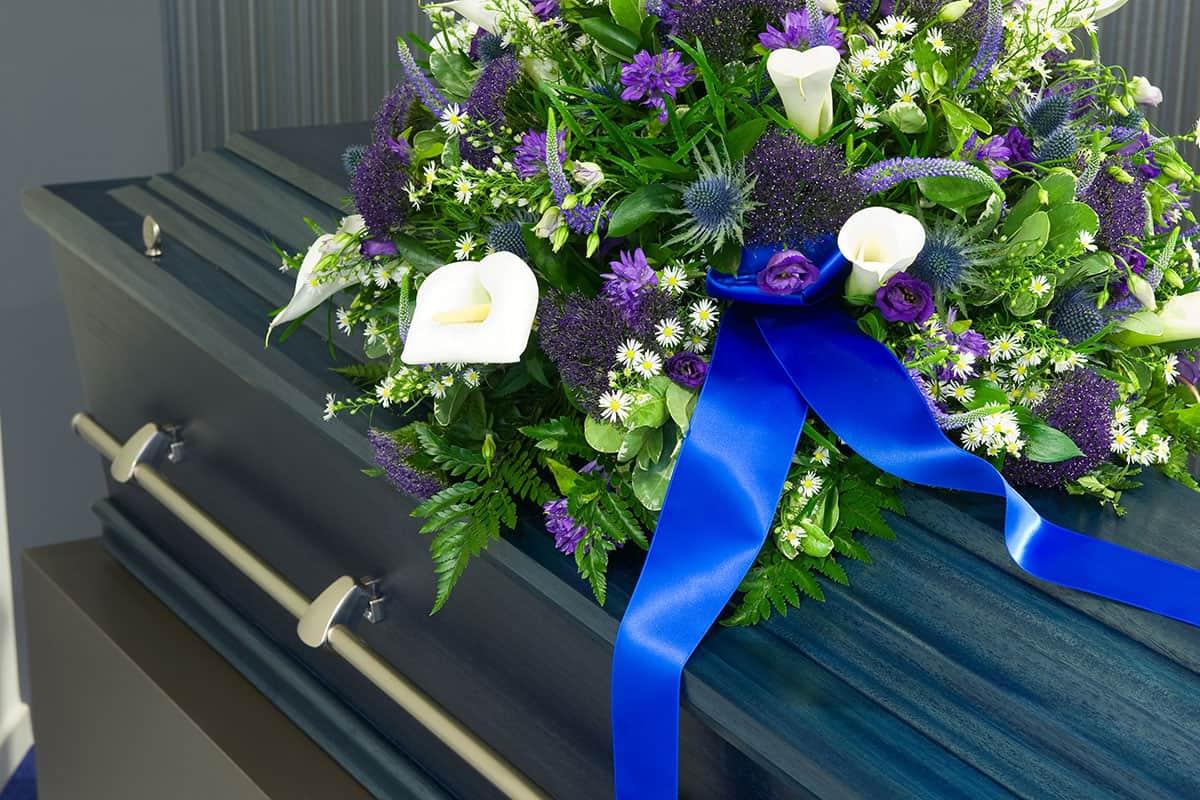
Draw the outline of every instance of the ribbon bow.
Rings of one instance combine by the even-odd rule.
[[[886,472],[918,485],[991,494],[1006,500],[1005,537],[1010,556],[1026,572],[1049,583],[1081,590],[1200,626],[1200,572],[1078,533],[1045,521],[990,463],[958,447],[945,436],[908,372],[887,347],[863,333],[851,317],[826,300],[843,282],[849,263],[825,240],[819,279],[798,294],[779,296],[759,291],[753,277],[775,250],[747,249],[738,276],[709,274],[708,293],[733,302],[721,325],[708,376],[684,441],[646,562],[619,629],[612,666],[612,712],[615,786],[618,800],[674,800],[678,795],[680,681],[685,663],[724,608],[764,545],[809,408],[859,455]],[[864,404],[886,398],[886,418],[866,412]]]

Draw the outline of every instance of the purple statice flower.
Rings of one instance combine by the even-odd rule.
[[[918,278],[901,271],[893,276],[876,292],[875,303],[884,319],[890,322],[924,323],[934,313],[933,289]]]
[[[376,142],[364,151],[350,185],[350,189],[356,210],[362,215],[367,228],[374,237],[385,237],[393,230],[401,226],[406,219],[409,203],[405,187],[408,182],[408,172],[411,162],[407,153],[398,153],[388,143]]]
[[[1103,167],[1091,184],[1078,198],[1096,212],[1101,222],[1096,244],[1101,248],[1113,252],[1127,239],[1140,239],[1146,231],[1149,215],[1142,180],[1137,178],[1132,182],[1122,182],[1107,169]]]
[[[377,111],[374,119],[372,139],[374,142],[387,143],[397,142],[399,137],[409,126],[409,117],[412,106],[416,98],[416,91],[410,83],[401,83],[396,85],[384,100]]]
[[[397,46],[397,51],[400,65],[408,84],[413,88],[423,105],[435,115],[440,117],[447,105],[447,100],[418,66],[406,42],[400,41]]]
[[[690,85],[696,76],[690,65],[683,63],[679,51],[667,49],[654,56],[645,50],[636,54],[632,62],[622,67],[620,81],[625,88],[620,97],[626,101],[641,101],[645,106],[658,109],[660,122],[667,121],[666,100],[676,98],[678,91]]]
[[[753,244],[799,246],[821,234],[836,233],[851,215],[862,208],[865,201],[864,189],[854,175],[848,175],[844,149],[836,145],[812,145],[789,133],[773,129],[760,138],[748,155],[745,162],[747,176],[755,181],[751,197],[754,206],[745,215],[747,242]]]
[[[548,21],[558,16],[560,12],[560,4],[559,0],[532,0],[531,7],[533,12],[541,21]]]
[[[492,60],[483,68],[468,98],[465,111],[473,122],[484,122],[487,127],[485,131],[474,131],[460,138],[459,145],[462,158],[476,168],[485,169],[492,163],[495,132],[500,131],[507,123],[505,104],[510,91],[520,82],[522,73],[520,65],[515,56],[508,54]]]
[[[555,136],[545,135],[545,153],[544,164],[556,203],[562,211],[568,228],[576,234],[586,235],[603,228],[607,220],[607,215],[602,216],[602,204],[598,202],[587,204],[577,203],[569,208],[563,208],[567,203],[567,198],[574,194],[563,167],[565,150],[559,146],[559,137],[556,131]]]
[[[586,527],[576,522],[568,513],[568,502],[565,497],[546,503],[543,507],[546,531],[554,537],[556,550],[568,555],[573,555],[579,543],[587,533]]]
[[[919,158],[901,157],[878,162],[858,172],[856,176],[868,195],[875,195],[889,190],[907,181],[924,178],[945,177],[955,177],[967,179],[985,185],[991,185],[987,174],[974,165],[964,162],[941,158]]]
[[[542,350],[555,366],[565,386],[572,390],[588,411],[598,416],[600,410],[597,404],[599,397],[609,389],[608,375],[621,344],[631,335],[630,328],[620,313],[605,297],[576,295],[566,296],[551,290],[540,301],[537,314],[539,343]]]
[[[983,36],[976,54],[968,69],[972,73],[967,87],[974,89],[982,85],[992,68],[999,59],[1003,49],[1004,37],[1003,0],[988,0],[987,16],[983,30]]]
[[[1011,175],[1012,171],[1008,166],[1013,154],[1006,142],[1006,137],[994,136],[981,141],[978,134],[973,132],[964,144],[962,150],[963,156],[981,163],[986,166],[991,174],[997,181],[1001,181]]]
[[[533,128],[523,134],[520,141],[515,149],[513,162],[517,176],[526,180],[545,174],[547,136],[545,132]],[[558,142],[558,156],[560,163],[565,163],[566,157],[566,130],[561,130],[557,132]]]
[[[1004,143],[1010,153],[1009,163],[1016,165],[1029,164],[1033,162],[1034,154],[1033,142],[1018,128],[1014,126],[1009,128],[1003,138]]]
[[[1068,374],[1051,388],[1045,401],[1033,411],[1048,424],[1069,436],[1084,454],[1058,463],[1041,463],[1022,458],[1008,458],[1002,472],[1015,485],[1055,488],[1080,477],[1106,462],[1110,456],[1113,407],[1118,398],[1117,384],[1088,370],[1078,369]]]
[[[783,295],[792,294],[811,285],[819,278],[819,271],[816,265],[802,252],[794,250],[784,250],[772,256],[765,267],[756,274],[756,283],[758,288],[767,293]]]
[[[374,450],[375,460],[391,484],[399,490],[411,496],[422,499],[428,499],[445,487],[444,482],[435,474],[413,465],[412,458],[418,453],[414,444],[398,441],[394,437],[376,429],[370,429],[368,433],[368,439]]]
[[[632,324],[641,308],[644,298],[658,283],[657,275],[649,265],[644,252],[640,247],[632,252],[627,250],[620,253],[617,260],[610,262],[612,272],[602,274],[605,281],[602,293],[621,313],[627,323]]]
[[[690,389],[699,389],[703,384],[708,372],[708,363],[700,356],[691,352],[681,351],[668,358],[664,365],[665,374],[678,385]]]
[[[768,24],[766,31],[758,36],[759,42],[769,51],[789,48],[802,50],[824,45],[831,46],[844,53],[845,47],[844,36],[837,26],[837,20],[835,16],[818,13],[815,25],[810,25],[809,7],[789,12],[781,19],[782,30]]]

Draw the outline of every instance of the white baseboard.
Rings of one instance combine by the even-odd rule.
[[[29,707],[23,703],[5,715],[4,725],[0,732],[0,788],[4,785],[13,774],[34,743],[30,712]]]

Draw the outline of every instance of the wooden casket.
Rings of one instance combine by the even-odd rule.
[[[331,649],[302,643],[291,614],[138,482],[109,479],[109,496],[95,504],[110,550],[375,795],[388,798],[521,796],[496,771],[547,797],[587,800],[612,794],[608,677],[614,634],[639,566],[631,552],[613,568],[607,608],[598,608],[529,508],[517,530],[472,566],[445,610],[430,617],[434,579],[411,499],[360,473],[372,464],[364,417],[321,421],[324,395],[350,388],[331,368],[363,357],[357,343],[338,336],[319,313],[281,344],[262,345],[269,312],[287,302],[293,278],[280,274],[273,244],[302,251],[312,238],[304,217],[330,224],[344,211],[340,152],[367,136],[365,124],[236,134],[223,149],[199,155],[175,173],[146,179],[46,187],[26,193],[25,210],[51,234],[91,417],[122,442],[148,422],[172,427],[184,458],[158,462],[157,473],[306,598],[318,597],[340,576],[374,576],[382,615],[342,614],[338,624],[434,709],[431,716],[400,704]],[[715,628],[690,663],[684,681],[681,755],[682,795],[689,798],[1200,798],[1200,632],[1181,623],[1035,582],[1012,565],[1000,534],[1001,504],[990,498],[909,490],[896,541],[876,545],[877,563],[848,566],[851,588],[826,587],[827,599],[753,629]],[[1122,521],[1091,503],[1046,495],[1033,498],[1050,519],[1200,568],[1200,496],[1153,477],[1128,498],[1129,516]],[[162,227],[162,255],[146,256],[142,224],[148,214]],[[83,443],[69,458],[91,457]]]

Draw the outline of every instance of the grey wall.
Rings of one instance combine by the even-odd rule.
[[[4,2],[0,10],[0,172],[0,332],[0,416],[12,565],[23,548],[99,533],[88,506],[103,491],[100,464],[68,431],[68,418],[83,405],[77,371],[45,233],[24,219],[18,197],[23,186],[151,173],[168,167],[162,10],[159,0],[107,0],[103,3],[60,0],[29,2]],[[23,633],[20,575],[14,576],[18,636]]]

